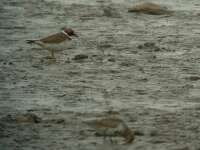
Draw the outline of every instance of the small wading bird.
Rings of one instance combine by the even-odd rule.
[[[131,6],[128,10],[128,12],[132,12],[141,13],[155,15],[170,15],[174,12],[170,10],[169,11],[167,7],[157,4],[149,2],[145,2],[143,3],[137,4],[132,7]]]
[[[76,33],[70,28],[65,28],[67,27],[63,28],[63,31],[56,33],[40,39],[28,40],[27,41],[28,44],[36,44],[43,48],[47,50],[51,53],[51,56],[46,58],[50,58],[55,59],[55,57],[54,52],[59,51],[65,50],[66,46],[70,43],[71,43],[72,38],[71,37],[71,36],[75,36],[78,37]]]
[[[111,143],[112,141],[111,137],[120,136],[118,137],[123,137],[125,140],[125,144],[131,144],[134,139],[134,132],[126,125],[124,121],[118,118],[112,117],[107,117],[109,118],[105,118],[94,120],[84,121],[87,125],[95,129],[96,131],[96,135],[99,136],[103,136],[105,141],[106,136],[107,137],[110,137]]]

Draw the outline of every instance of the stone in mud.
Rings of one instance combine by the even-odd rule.
[[[192,81],[196,81],[200,80],[200,76],[189,76],[191,77],[187,77],[186,79]]]
[[[111,62],[115,62],[116,61],[115,58],[109,58],[108,61]]]
[[[153,137],[156,136],[158,136],[158,131],[156,129],[152,129],[151,131],[150,129],[149,135]]]
[[[13,65],[13,62],[3,62],[3,65]]]
[[[83,54],[79,54],[75,56],[74,56],[73,60],[78,61],[82,61],[89,58],[88,55]]]
[[[54,119],[46,121],[48,122],[56,124],[64,124],[65,122],[65,120],[61,118],[57,119]]]
[[[146,95],[147,94],[145,90],[144,90],[137,89],[135,90],[136,94],[141,95]]]
[[[166,143],[165,139],[151,139],[149,142],[153,144],[161,144]]]
[[[104,6],[103,11],[103,15],[107,17],[118,18],[120,18],[120,15],[116,9],[110,6]]]
[[[135,66],[136,62],[135,61],[131,61],[127,60],[129,61],[122,61],[120,64],[120,66],[127,67]]]
[[[145,45],[143,46],[148,47],[155,47],[157,45],[153,42],[147,42],[143,44]]]
[[[172,14],[172,11],[168,10],[168,8],[164,6],[161,6],[161,5],[149,2],[144,2],[146,3],[136,4],[136,5],[129,8],[128,11],[128,12],[132,12],[141,13],[153,15],[167,15]]]
[[[151,42],[146,42],[143,44],[141,44],[136,47],[139,49],[149,48],[153,48],[157,45],[155,43]]]
[[[163,50],[164,50],[164,48],[160,48],[160,47],[155,44],[157,43],[151,42],[146,42],[143,44],[141,44],[136,47],[139,49],[147,49],[152,52],[154,51],[155,52],[159,52]]]

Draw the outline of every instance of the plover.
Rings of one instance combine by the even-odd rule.
[[[56,33],[40,39],[31,40],[27,40],[27,43],[31,44],[33,44],[31,43],[36,44],[43,48],[47,50],[51,53],[51,56],[48,58],[52,58],[55,59],[55,57],[54,52],[58,51],[65,50],[66,46],[71,42],[72,38],[72,36],[74,36],[78,37],[76,33],[70,28],[63,28],[63,31]]]
[[[106,137],[110,137],[111,141],[112,141],[111,137],[120,136],[118,137],[123,137],[125,139],[125,143],[132,143],[132,142],[134,139],[134,133],[126,124],[122,119],[114,117],[108,117],[99,119],[84,121],[86,124],[96,130],[96,135],[101,136],[103,136],[105,140]]]
[[[168,8],[164,6],[162,6],[158,4],[150,2],[143,2],[145,3],[137,4],[134,6],[128,9],[128,12],[132,12],[141,13],[155,15],[169,15],[173,13],[172,11],[168,10]]]

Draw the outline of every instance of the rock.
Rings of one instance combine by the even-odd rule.
[[[134,91],[139,95],[146,95],[148,93],[144,90],[143,90],[138,89]]]
[[[143,45],[138,45],[137,48],[139,49],[143,49]]]
[[[144,42],[144,47],[152,47],[152,48],[156,46],[157,45],[153,42],[146,42],[145,44]]]
[[[143,44],[141,44],[136,47],[139,49],[151,48],[155,48],[156,46],[156,44],[152,42],[146,42]]]
[[[200,76],[189,76],[191,77],[187,77],[186,79],[192,81],[196,81],[200,80]]]
[[[164,48],[160,48],[160,47],[155,44],[157,43],[151,42],[146,42],[143,44],[141,44],[136,47],[139,49],[147,49],[152,52],[154,51],[155,52],[159,52],[163,50],[164,50]]]
[[[157,52],[161,51],[161,48],[157,47],[155,47],[154,51]]]
[[[61,124],[65,123],[65,120],[61,118],[57,119],[53,119],[48,121],[48,122],[57,124]]]
[[[132,61],[124,61],[120,63],[120,66],[131,67],[131,66],[135,66],[136,62]]]
[[[74,56],[73,60],[78,61],[82,61],[89,58],[88,55],[83,54],[79,54],[75,56]]]
[[[40,64],[32,64],[32,67],[35,68],[42,70],[43,68],[44,67]]]
[[[103,15],[107,17],[118,18],[120,18],[120,15],[116,9],[110,6],[104,6],[103,11]]]
[[[134,6],[129,8],[128,11],[128,12],[132,12],[141,13],[155,15],[168,15],[172,13],[172,11],[168,10],[167,7],[159,5],[160,4],[157,4],[149,2],[144,2],[146,3],[137,4]]]
[[[153,137],[156,136],[158,136],[158,131],[156,129],[152,129],[152,131],[151,129],[149,135]]]
[[[109,58],[108,61],[111,62],[115,62],[116,61],[115,58]]]
[[[160,138],[161,139],[153,139],[149,141],[153,144],[159,144],[166,143],[166,141],[165,140]]]

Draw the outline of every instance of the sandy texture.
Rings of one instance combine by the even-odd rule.
[[[142,150],[200,150],[200,53],[199,48],[200,34],[200,2],[196,0],[167,0],[153,1],[164,5],[176,12],[171,16],[157,16],[142,14],[128,13],[128,7],[137,2],[126,0],[107,1],[71,0],[60,0],[56,1],[50,0],[1,0],[0,5],[0,111],[0,150],[109,150],[113,149]],[[112,109],[119,112],[121,117],[136,134],[135,141],[129,145],[122,145],[123,138],[115,138],[115,144],[103,141],[102,137],[95,136],[91,128],[82,122],[89,118],[97,118],[105,115],[106,111]],[[57,59],[56,63],[51,62],[43,57],[49,55],[48,51],[26,44],[25,40],[38,38],[59,31],[62,26],[72,27],[79,35],[79,39],[75,40],[67,50],[56,54]],[[43,121],[17,122],[11,118],[26,113],[32,113],[40,117]]]

